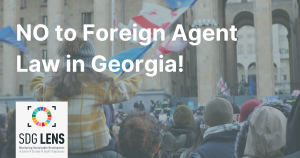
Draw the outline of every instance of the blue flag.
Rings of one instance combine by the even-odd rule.
[[[122,68],[122,64],[124,60],[130,60],[134,62],[132,63],[135,63],[137,59],[141,59],[146,52],[150,49],[153,44],[153,42],[146,46],[142,47],[138,47],[126,50],[115,55],[107,60],[106,63],[107,67],[106,68],[106,72],[107,72],[109,76],[114,77],[112,78],[116,79],[124,73],[124,70]],[[112,59],[118,60],[120,63],[120,70],[116,72],[113,72],[109,71],[108,64]],[[129,68],[130,64],[127,62],[125,65],[126,68]]]
[[[256,86],[254,82],[250,76],[249,77],[249,94],[252,95],[256,95]]]
[[[190,7],[190,8],[195,4],[196,0],[165,0],[169,5],[172,9],[184,8],[185,7]]]
[[[25,53],[27,53],[27,49],[25,45],[22,41],[17,41],[17,35],[14,31],[11,26],[8,26],[2,29],[0,29],[0,41],[7,43],[13,46],[18,48],[21,51]]]

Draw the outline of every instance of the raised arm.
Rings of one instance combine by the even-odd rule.
[[[110,104],[122,102],[130,99],[134,96],[136,95],[140,88],[142,77],[142,75],[140,74],[134,74],[129,77],[116,83],[116,87],[111,87],[108,85],[106,89],[105,87],[105,93],[103,103],[106,104]]]

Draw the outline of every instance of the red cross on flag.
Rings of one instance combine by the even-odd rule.
[[[127,26],[121,23],[119,25],[119,29],[127,28],[131,30],[131,35],[129,36],[132,36],[133,32],[133,28],[137,29],[137,34],[143,28],[149,29],[150,27],[151,31],[151,39],[153,36],[153,29],[157,29],[161,28],[165,30],[170,27],[173,23],[177,21],[177,19],[190,7],[181,8],[175,11],[173,11],[167,8],[163,7],[162,6],[150,3],[143,3],[142,10],[141,10],[139,15],[135,16],[131,19],[130,19],[128,24]],[[133,40],[133,38],[132,37],[130,41],[134,43],[139,43],[137,42],[143,41],[137,36],[137,40]],[[136,25],[138,26],[134,27],[133,24],[138,24]]]
[[[173,41],[172,42],[173,35],[172,33],[172,35],[168,35],[165,41],[161,43],[161,44],[154,54],[153,56],[156,57],[162,54],[163,55],[174,52],[175,53],[179,53],[185,49],[187,47],[188,41],[184,41],[182,37],[175,38],[177,39]]]

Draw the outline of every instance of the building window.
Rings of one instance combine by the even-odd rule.
[[[253,44],[248,44],[248,54],[250,54],[254,53],[253,50]]]
[[[43,23],[46,27],[47,26],[47,22],[48,22],[47,16],[43,16]],[[40,29],[42,30],[42,36],[46,35],[45,34],[45,33],[44,29]]]
[[[20,18],[20,24],[24,29],[24,18]]]
[[[239,54],[243,54],[243,45],[238,45],[238,51],[237,49],[238,53]]]
[[[41,0],[41,6],[43,7],[47,6],[47,0]]]
[[[279,29],[283,29],[283,25],[279,24]]]
[[[286,37],[282,35],[282,36],[279,37],[280,42],[285,42],[286,41]]]
[[[22,96],[23,96],[23,85],[19,85],[19,95]]]
[[[283,81],[287,81],[287,75],[282,75],[282,79]]]
[[[20,4],[20,8],[26,8],[26,0],[21,0]]]
[[[176,82],[172,81],[172,84],[173,88],[172,86],[173,90],[173,95],[175,95],[176,89]]]
[[[21,51],[20,53],[21,61],[20,66],[21,68],[25,68],[23,58],[24,60],[24,55]]]
[[[242,39],[243,37],[243,35],[238,35],[238,39]]]
[[[82,13],[82,29],[83,31],[83,26],[86,24],[92,24],[92,13]],[[91,30],[91,28],[88,29]]]
[[[247,37],[248,38],[252,38],[252,34],[248,34]]]
[[[42,59],[46,60],[47,62],[47,50],[43,50],[42,55]]]

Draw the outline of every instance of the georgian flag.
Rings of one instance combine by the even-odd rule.
[[[222,76],[219,80],[218,84],[217,82],[217,87],[221,88],[225,85],[224,84]]]
[[[174,52],[175,53],[179,53],[185,49],[187,47],[188,41],[184,41],[182,37],[178,38],[177,37],[175,41],[172,41],[173,35],[172,33],[172,35],[168,35],[165,41],[161,43],[161,44],[157,50],[155,52],[153,56],[156,57],[162,54],[163,55]]]
[[[230,89],[228,89],[227,85],[226,81],[224,86],[226,91],[222,93],[226,96],[230,96],[231,94],[230,93]]]
[[[143,28],[147,28],[146,29],[150,28],[152,33],[151,37],[153,38],[153,29],[157,29],[161,28],[165,30],[169,28],[172,24],[178,20],[178,18],[190,7],[181,8],[175,11],[173,11],[167,8],[163,7],[162,6],[150,3],[143,3],[142,10],[141,10],[139,15],[136,16],[131,19],[130,20],[127,26],[121,23],[119,25],[119,29],[127,28],[131,30],[131,35],[129,36],[132,36],[133,32],[133,28],[137,28],[137,33],[139,33],[139,30]],[[143,41],[137,36],[137,40],[133,42],[133,38],[131,38],[131,42],[136,43]],[[133,24],[137,24],[137,26],[133,27]],[[145,38],[146,34],[146,32],[144,36]],[[159,34],[158,37],[160,36]]]

